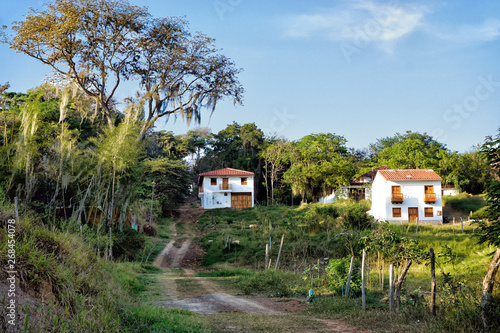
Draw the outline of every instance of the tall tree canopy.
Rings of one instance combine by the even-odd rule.
[[[336,134],[328,133],[326,134],[311,134],[295,142],[296,153],[291,166],[284,174],[284,178],[287,183],[291,185],[293,193],[302,197],[311,196],[314,202],[322,195],[326,194],[327,191],[342,185],[348,184],[357,171],[349,156],[345,138]]]
[[[16,34],[10,42],[13,49],[26,54],[50,66],[54,71],[70,81],[84,93],[94,99],[97,112],[101,113],[111,126],[114,122],[111,111],[114,98],[121,83],[125,80],[137,79],[139,83],[138,96],[129,96],[132,101],[145,109],[145,121],[142,126],[141,135],[151,128],[159,117],[181,114],[189,123],[191,119],[200,120],[202,108],[207,108],[213,112],[218,101],[225,97],[231,97],[235,103],[242,103],[243,89],[237,79],[239,71],[227,57],[217,53],[213,39],[201,34],[191,36],[184,20],[177,18],[152,18],[146,8],[132,5],[125,0],[54,0],[46,4],[46,10],[34,10],[22,21],[18,22],[12,27]]]
[[[403,169],[410,168],[423,168],[438,169],[440,160],[442,155],[447,152],[445,145],[440,143],[425,133],[423,134],[409,131],[404,134],[396,133],[395,136],[378,139],[376,143],[370,145],[370,149],[376,162],[381,165],[384,164],[388,165],[392,168],[399,168]]]

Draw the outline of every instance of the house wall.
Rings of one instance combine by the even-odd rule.
[[[443,195],[447,195],[454,196],[459,194],[459,193],[458,189],[454,188],[444,188],[442,189]]]
[[[440,180],[419,180],[397,181],[387,180],[381,176],[377,175],[372,186],[372,208],[369,213],[376,218],[393,223],[406,223],[409,221],[408,208],[413,207],[418,207],[419,223],[442,224],[442,207],[441,184]],[[434,192],[436,195],[436,202],[432,204],[424,203],[424,185],[430,185],[434,186]],[[391,202],[392,186],[401,186],[401,191],[403,194],[403,203],[397,204]],[[433,207],[433,217],[425,217],[424,207]],[[397,218],[393,217],[392,208],[401,208],[401,217]]]
[[[226,176],[228,177],[218,176],[213,177],[209,176],[203,176],[203,192],[199,194],[202,207],[206,209],[219,208],[231,208],[231,193],[238,192],[252,193],[252,208],[254,205],[254,181],[253,176]],[[228,184],[231,185],[231,190],[220,190],[218,186],[223,184],[223,178],[228,178]],[[217,178],[217,185],[211,185],[211,178]],[[241,185],[241,178],[247,178],[247,185]]]

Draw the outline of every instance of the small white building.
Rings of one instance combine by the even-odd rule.
[[[254,207],[254,173],[242,170],[227,168],[215,170],[199,174],[198,182],[199,188],[199,197],[201,201],[201,206],[206,209],[221,208],[239,208]]]
[[[371,200],[371,186],[377,173],[377,171],[381,170],[390,169],[389,166],[385,165],[378,167],[371,170],[354,179],[350,184],[346,186],[342,186],[337,189],[332,190],[331,194],[327,196],[323,197],[318,200],[321,203],[330,203],[334,202],[337,198],[341,199],[345,199],[349,198],[353,199],[357,201],[364,200]]]
[[[435,224],[442,224],[442,212],[441,177],[432,170],[420,169],[390,169],[388,170],[379,170],[376,175],[372,185],[372,205],[369,213],[377,219],[387,221],[391,223],[416,223],[417,219],[420,223]]]
[[[442,195],[444,196],[448,195],[449,196],[454,196],[459,194],[459,190],[453,185],[444,185],[446,186],[442,186]]]

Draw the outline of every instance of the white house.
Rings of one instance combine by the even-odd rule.
[[[199,197],[201,201],[201,206],[206,209],[221,208],[237,208],[254,207],[254,173],[242,170],[227,168],[215,170],[199,174],[198,182],[199,188]]]
[[[384,220],[393,223],[414,223],[418,220],[421,223],[438,224],[442,223],[442,212],[441,177],[432,170],[420,169],[391,169],[387,170],[379,170],[376,175],[372,185],[372,205],[369,213],[377,219]]]
[[[332,190],[331,194],[327,196],[320,198],[319,201],[321,203],[330,203],[334,202],[336,198],[342,198],[344,199],[349,198],[353,199],[357,201],[364,200],[371,200],[371,186],[377,173],[377,171],[381,170],[390,169],[390,167],[385,165],[378,167],[371,170],[354,179],[350,184],[346,186],[342,186],[337,189]]]

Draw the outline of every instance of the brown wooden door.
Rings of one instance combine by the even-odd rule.
[[[409,207],[408,210],[408,217],[409,223],[416,223],[418,218],[418,207]]]
[[[426,185],[428,186],[424,186],[425,192],[425,194],[432,194],[434,193],[434,189],[432,185]]]
[[[222,186],[223,184],[222,188],[223,190],[227,190],[229,189],[228,182],[228,178],[223,178],[223,182]]]
[[[252,197],[251,193],[232,193],[231,196],[231,207],[234,208],[241,208],[252,207]]]

